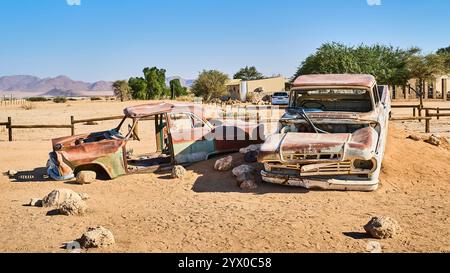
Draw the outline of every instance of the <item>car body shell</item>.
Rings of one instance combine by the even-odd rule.
[[[387,86],[377,86],[375,79],[369,75],[332,74],[330,75],[313,75],[301,76],[294,81],[292,91],[301,90],[328,88],[359,88],[366,89],[370,94],[373,109],[368,112],[354,112],[324,111],[308,113],[308,117],[317,124],[338,126],[342,124],[349,127],[354,126],[360,128],[351,133],[344,132],[325,134],[320,133],[282,132],[269,136],[261,148],[258,161],[264,164],[264,168],[261,172],[262,179],[267,182],[285,185],[298,186],[313,189],[347,190],[370,191],[377,189],[379,182],[379,176],[386,143],[391,103]],[[279,121],[293,123],[304,122],[291,113],[287,112]]]
[[[133,126],[127,136],[118,135],[118,128],[106,131],[52,139],[53,152],[51,152],[48,164],[48,173],[53,179],[60,180],[70,179],[80,171],[85,170],[92,170],[106,173],[108,177],[112,179],[124,175],[139,172],[152,172],[160,170],[171,169],[174,164],[187,164],[204,160],[214,155],[223,153],[234,152],[249,145],[263,142],[263,125],[255,123],[230,121],[223,121],[218,125],[214,126],[209,123],[207,115],[203,107],[187,103],[167,103],[163,102],[129,107],[124,110],[125,117],[119,126],[119,128],[127,117],[133,120]],[[136,170],[130,170],[130,162],[127,158],[126,145],[131,139],[139,121],[147,119],[155,119],[155,137],[158,156],[153,158],[150,166]],[[198,121],[201,126],[189,128],[177,129],[173,118],[180,113]]]

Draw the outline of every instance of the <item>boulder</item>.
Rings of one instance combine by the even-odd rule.
[[[85,201],[81,200],[75,200],[69,199],[60,204],[58,210],[60,214],[66,215],[68,216],[73,215],[77,215],[81,216],[86,214],[87,208]]]
[[[379,217],[373,217],[364,227],[365,231],[374,238],[378,239],[382,239],[391,238],[398,234],[399,233],[401,229],[397,221],[389,217],[386,217],[383,216]]]
[[[183,178],[186,174],[187,171],[186,170],[183,166],[177,165],[172,168],[171,177],[175,179],[176,178]]]
[[[18,172],[15,170],[9,170],[8,169],[7,174],[10,178],[13,178]]]
[[[440,137],[433,134],[434,135],[432,135],[426,140],[424,141],[430,144],[435,146],[439,146],[441,143]]]
[[[410,135],[406,138],[414,140],[415,141],[422,141],[422,137],[418,135],[412,134]]]
[[[77,174],[76,179],[76,183],[81,184],[90,184],[95,181],[97,175],[96,172],[92,171],[81,171]]]
[[[56,189],[51,192],[46,196],[42,199],[42,205],[45,207],[53,207],[53,206],[57,207],[65,201],[68,200],[72,200],[77,201],[82,200],[81,196],[77,193],[69,189]]]
[[[229,171],[233,166],[233,159],[231,155],[220,159],[219,159],[215,162],[214,169],[220,171]]]
[[[237,176],[236,175],[236,180],[237,180],[239,187],[241,183],[248,180],[255,180],[255,178],[253,172],[244,172],[242,173]]]
[[[30,206],[42,207],[42,200],[38,198],[32,198],[29,203],[29,207]]]
[[[87,230],[81,237],[81,238],[77,240],[80,242],[81,247],[86,248],[100,248],[109,246],[115,244],[115,240],[113,235],[112,232],[105,228],[101,226],[98,227],[91,227],[87,229]]]
[[[366,246],[366,251],[370,253],[382,253],[382,247],[380,243],[375,241],[369,241]]]
[[[252,166],[248,165],[240,165],[232,170],[233,175],[237,177],[238,177],[245,173],[250,173],[252,174],[255,170]]]
[[[244,158],[245,162],[249,163],[253,163],[257,162],[257,158],[259,153],[258,151],[251,151],[247,152],[244,156]]]
[[[243,181],[240,185],[240,188],[244,190],[253,190],[257,188],[258,187],[255,181],[253,180],[247,180]]]
[[[261,144],[255,144],[244,148],[242,148],[238,151],[242,154],[245,154],[251,151],[259,151],[261,147]]]

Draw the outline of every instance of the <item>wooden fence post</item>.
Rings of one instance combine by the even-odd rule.
[[[8,117],[8,127],[7,125],[8,131],[8,139],[11,143],[13,140],[12,131],[11,124],[12,126],[12,121],[11,117]]]
[[[71,135],[74,136],[75,134],[75,129],[74,116],[71,116]]]
[[[439,107],[436,108],[437,120],[439,120],[439,115],[440,111]]]
[[[429,113],[429,109],[426,109],[425,114],[426,117],[425,122],[425,133],[430,133],[430,124]]]
[[[413,117],[416,117],[416,107],[413,107]]]
[[[418,111],[418,116],[421,117],[422,117],[422,108],[419,104]],[[419,119],[419,123],[420,122],[423,120]]]

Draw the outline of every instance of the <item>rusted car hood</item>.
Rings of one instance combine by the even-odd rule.
[[[371,127],[367,127],[356,131],[352,134],[347,133],[329,134],[303,133],[296,133],[276,134],[269,136],[265,143],[262,145],[259,157],[259,161],[272,160],[277,160],[284,162],[318,160],[329,160],[328,155],[333,159],[337,159],[344,160],[352,158],[358,158],[364,160],[369,160],[375,151],[377,143],[378,135],[376,131]],[[292,160],[292,155],[299,155],[298,160]]]

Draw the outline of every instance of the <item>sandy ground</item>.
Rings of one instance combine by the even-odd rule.
[[[54,182],[43,179],[44,169],[50,147],[50,138],[71,133],[66,129],[40,131],[26,130],[14,134],[19,140],[11,143],[5,142],[5,132],[0,131],[0,172],[17,169],[21,178],[17,182],[0,173],[0,252],[67,252],[62,247],[63,243],[76,239],[90,226],[102,225],[114,233],[117,243],[112,247],[88,252],[315,252],[364,252],[368,242],[373,240],[366,236],[362,227],[372,216],[385,215],[396,218],[404,230],[399,237],[380,241],[384,252],[450,252],[450,152],[449,147],[435,147],[425,143],[406,139],[410,131],[401,123],[391,124],[386,154],[381,175],[381,187],[372,193],[315,191],[258,183],[258,189],[250,193],[240,190],[230,172],[219,173],[213,170],[214,160],[197,163],[188,168],[189,174],[185,180],[171,179],[165,174],[145,174],[122,177],[112,181],[99,181],[90,185],[75,185],[68,182]],[[131,103],[109,102],[92,103],[71,103],[70,105],[40,104],[35,109],[27,111],[20,109],[0,109],[0,121],[11,115],[15,121],[32,124],[41,120],[51,123],[66,122],[72,113],[83,118],[121,114],[122,108]],[[67,188],[90,194],[91,199],[87,201],[90,211],[86,217],[53,216],[49,209],[25,206],[32,197],[42,197],[55,188]],[[110,128],[117,122],[112,121],[93,126],[80,125],[76,132]],[[135,144],[137,148],[151,149],[151,144]],[[243,161],[241,155],[235,153],[236,165]]]

